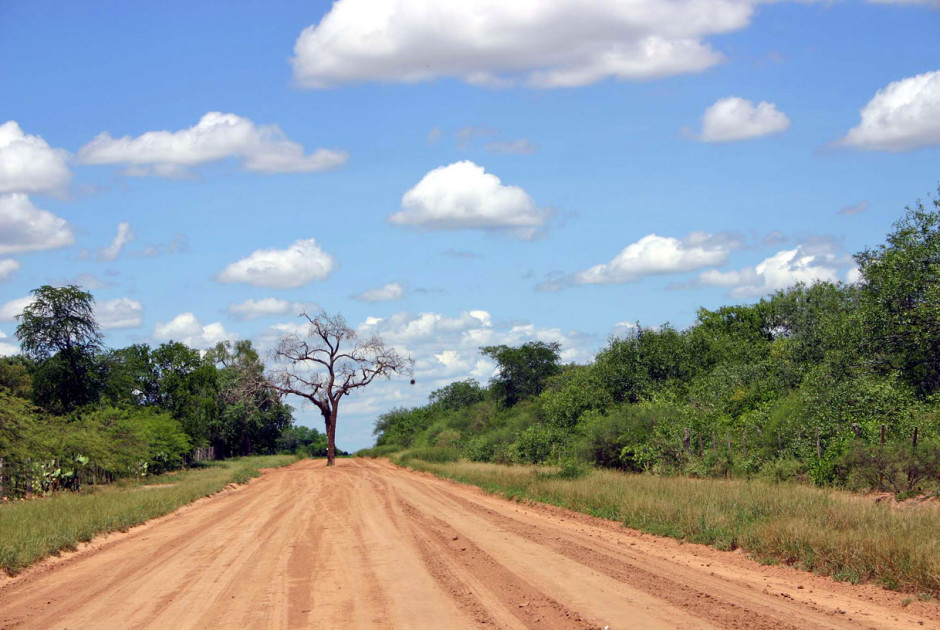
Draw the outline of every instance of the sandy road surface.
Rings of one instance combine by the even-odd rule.
[[[45,564],[0,587],[0,628],[298,628],[302,627],[459,628],[466,627],[613,628],[900,628],[940,627],[940,605],[917,602],[902,608],[901,596],[872,587],[853,587],[785,568],[760,566],[742,556],[638,534],[595,519],[552,508],[528,507],[482,494],[478,490],[396,468],[384,461],[341,460],[334,470],[309,460],[267,473],[251,485],[207,499],[60,561]]]

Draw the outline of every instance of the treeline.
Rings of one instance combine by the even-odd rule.
[[[92,295],[76,287],[42,287],[33,291],[33,302],[22,312],[16,332],[24,354],[0,359],[0,497],[39,494],[62,488],[78,489],[82,484],[107,482],[122,477],[158,473],[178,468],[194,460],[282,452],[322,455],[326,453],[326,436],[311,428],[293,426],[292,409],[273,392],[258,386],[265,367],[250,341],[224,342],[205,353],[175,341],[153,347],[141,343],[118,349],[106,349],[94,315]]]
[[[669,326],[639,327],[624,337],[612,338],[589,365],[560,365],[558,345],[536,342],[513,348],[502,346],[481,349],[498,363],[498,375],[485,387],[472,380],[454,383],[432,393],[428,406],[394,409],[377,419],[375,455],[409,447],[412,456],[440,460],[464,457],[477,461],[543,463],[585,462],[622,470],[705,476],[762,475],[776,480],[791,479],[911,493],[938,483],[940,460],[940,199],[930,207],[917,203],[895,226],[885,244],[856,254],[861,279],[856,284],[820,283],[790,287],[752,304],[699,310],[696,323],[683,331]]]

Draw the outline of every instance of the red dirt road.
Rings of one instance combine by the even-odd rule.
[[[855,587],[781,567],[760,566],[741,555],[639,534],[607,522],[553,508],[522,505],[486,495],[475,489],[400,469],[379,460],[340,460],[335,469],[326,469],[321,461],[307,461],[269,472],[250,485],[205,500],[65,558],[35,568],[0,586],[0,628],[340,628],[357,627],[450,629],[467,627],[544,628],[940,628],[940,605],[915,601],[904,608],[901,595],[872,587]]]

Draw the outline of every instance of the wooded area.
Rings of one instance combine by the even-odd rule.
[[[910,207],[883,244],[854,255],[861,277],[855,284],[825,282],[789,287],[753,304],[699,310],[696,323],[683,331],[668,325],[635,328],[629,335],[612,338],[589,365],[560,365],[558,345],[538,342],[481,349],[500,369],[486,388],[473,380],[453,383],[432,393],[428,406],[395,409],[378,418],[376,455],[410,447],[414,456],[437,462],[465,457],[475,461],[595,465],[632,471],[701,476],[759,475],[772,480],[794,480],[912,494],[940,486],[940,199]]]

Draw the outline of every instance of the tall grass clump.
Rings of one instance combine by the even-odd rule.
[[[123,531],[156,517],[164,515],[199,498],[214,494],[230,483],[244,483],[260,474],[259,469],[280,467],[298,461],[292,454],[231,459],[220,462],[210,462],[203,466],[180,472],[147,477],[142,481],[124,480],[89,492],[56,494],[48,498],[14,502],[0,506],[0,569],[12,575],[42,558],[75,548],[78,543],[90,541],[96,535],[114,531]]]
[[[940,505],[925,503],[900,509],[889,502],[877,503],[868,498],[843,491],[759,480],[723,480],[629,474],[601,469],[574,476],[542,466],[512,466],[467,462],[439,463],[410,459],[410,466],[512,498],[539,501],[621,522],[629,528],[729,550],[741,548],[758,559],[779,562],[846,581],[875,583],[896,590],[940,595]]]

